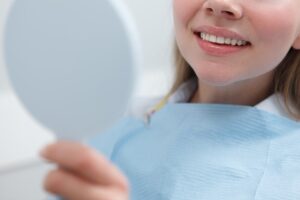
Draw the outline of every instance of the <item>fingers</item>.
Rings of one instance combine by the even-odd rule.
[[[60,166],[69,170],[80,176],[90,182],[97,184],[108,185],[106,186],[112,185],[116,186],[117,185],[125,190],[129,189],[128,188],[128,183],[126,179],[121,172],[102,155],[93,150],[85,145],[73,142],[60,141],[50,145],[42,152],[42,156],[47,159],[56,163]]]
[[[127,193],[120,191],[116,188],[109,186],[100,186],[89,183],[83,180],[71,173],[62,169],[54,170],[48,174],[45,180],[44,185],[45,188],[48,192],[57,194],[67,199],[74,200],[121,200],[128,199]]]

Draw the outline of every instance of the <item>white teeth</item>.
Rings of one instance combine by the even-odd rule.
[[[203,40],[205,37],[205,33],[201,32],[200,35],[200,36]]]
[[[217,37],[217,43],[222,44],[224,44],[225,40],[225,38],[223,37]]]
[[[230,38],[226,38],[225,40],[225,44],[231,44],[231,39]]]
[[[213,42],[214,43],[218,42],[217,41],[217,37],[213,35],[210,35],[209,37],[209,41]]]
[[[205,40],[209,41],[210,36],[207,34],[205,36]]]
[[[235,46],[237,45],[239,46],[243,46],[247,44],[247,41],[235,39],[230,38],[218,37],[217,36],[208,34],[202,32],[201,31],[200,36],[202,39],[213,43],[224,44]]]
[[[237,44],[237,40],[236,39],[232,39],[231,41],[231,45],[236,45]]]

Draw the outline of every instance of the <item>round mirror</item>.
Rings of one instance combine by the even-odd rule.
[[[8,76],[12,87],[25,108],[30,112],[34,119],[50,130],[61,139],[82,139],[99,133],[111,125],[123,115],[131,99],[134,89],[140,57],[140,50],[134,25],[125,7],[120,1],[107,0],[17,0],[12,3],[6,21],[4,36],[4,53]]]

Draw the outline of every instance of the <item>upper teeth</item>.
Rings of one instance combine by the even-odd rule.
[[[236,46],[236,45],[241,46],[243,46],[247,44],[247,41],[236,39],[220,37],[218,36],[212,35],[205,33],[201,32],[200,35],[200,37],[204,40],[215,43],[222,44],[226,44]]]

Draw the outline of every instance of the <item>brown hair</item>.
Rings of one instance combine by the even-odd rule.
[[[300,50],[296,50],[291,48],[285,58],[281,62],[275,70],[274,78],[273,80],[274,86],[273,91],[282,95],[284,102],[284,104],[287,110],[296,120],[300,120]],[[169,98],[170,95],[175,92],[182,83],[191,78],[197,76],[192,69],[186,61],[181,54],[177,45],[175,43],[174,54],[174,58],[176,70],[175,74],[175,78],[172,86],[170,90],[164,98],[163,102],[164,101]]]

